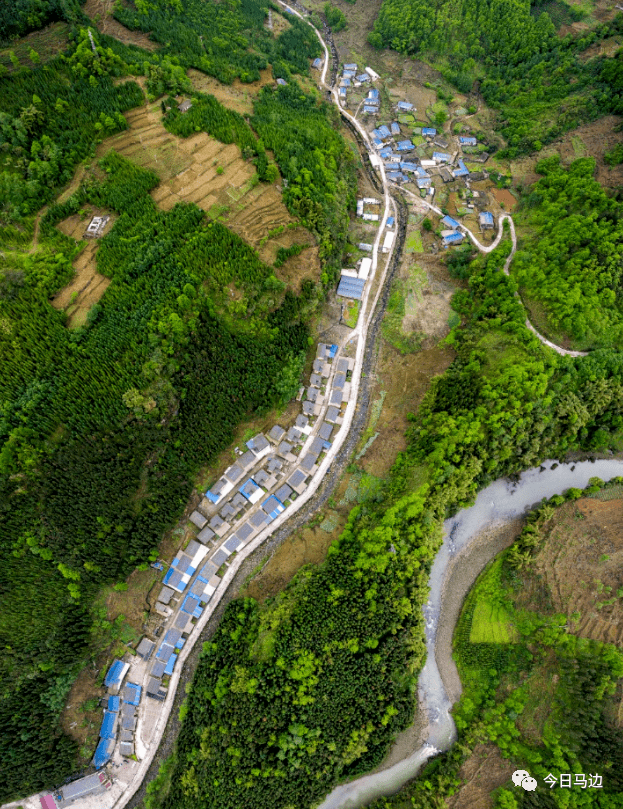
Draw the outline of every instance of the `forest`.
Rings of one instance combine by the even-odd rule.
[[[511,158],[538,150],[565,131],[607,114],[621,112],[621,92],[623,88],[622,49],[613,57],[583,58],[587,49],[606,38],[620,34],[623,29],[623,15],[617,14],[612,23],[600,25],[575,37],[570,34],[559,38],[547,12],[535,14],[528,0],[484,0],[462,0],[458,4],[447,0],[431,3],[421,0],[383,0],[373,31],[369,36],[370,43],[377,48],[388,46],[406,54],[423,56],[437,62],[445,77],[464,93],[469,93],[477,80],[479,91],[488,105],[500,112],[499,130],[509,145],[498,154]]]
[[[123,112],[145,102],[144,94],[132,77],[145,75],[148,97],[191,90],[183,70],[189,55],[171,48],[151,53],[92,31],[95,52],[79,7],[62,4],[62,19],[78,13],[79,23],[70,29],[68,50],[44,64],[13,70],[0,77],[0,139],[3,157],[0,169],[0,240],[3,262],[0,278],[0,534],[0,636],[4,650],[0,702],[1,801],[52,786],[75,768],[76,744],[62,733],[57,722],[71,684],[96,645],[90,605],[101,586],[121,581],[138,565],[153,557],[163,534],[175,523],[187,502],[196,472],[227,446],[240,419],[290,398],[299,384],[292,374],[308,347],[307,319],[318,304],[319,288],[310,280],[295,297],[243,241],[218,222],[209,223],[194,205],[179,205],[167,213],[158,210],[148,194],[160,178],[111,153],[86,173],[76,192],[60,205],[52,201],[57,189],[68,183],[80,161],[93,159],[96,145],[127,126]],[[276,161],[293,186],[287,204],[295,215],[308,221],[324,244],[327,273],[335,272],[355,183],[354,163],[326,106],[302,92],[292,77],[293,70],[308,71],[308,56],[317,54],[317,41],[295,25],[269,44],[276,69],[288,77],[295,97],[287,112],[269,98],[255,111],[272,145],[280,149]],[[66,315],[50,307],[49,298],[70,281],[80,246],[56,229],[61,220],[82,213],[90,204],[120,215],[113,228],[98,244],[97,270],[112,281],[103,298],[90,309],[84,326],[68,329]],[[236,142],[257,168],[259,181],[274,181],[280,172],[268,161],[262,139],[247,121],[210,97],[196,94],[192,115],[182,119],[174,108],[164,120],[171,130],[186,137],[188,122],[226,143]],[[311,154],[299,154],[296,144],[282,144],[270,124],[278,114],[283,132],[316,146]],[[264,11],[245,17],[248,33],[264,23]],[[235,284],[245,295],[232,303],[228,288]],[[37,249],[29,249],[38,228]],[[10,25],[22,25],[15,14]]]
[[[456,350],[456,360],[444,375],[434,378],[417,415],[412,416],[407,449],[399,455],[379,501],[354,507],[342,536],[333,544],[323,565],[301,571],[283,593],[260,606],[246,599],[231,603],[212,642],[206,646],[187,701],[168,794],[150,796],[149,809],[184,809],[202,803],[224,806],[284,807],[312,805],[336,783],[377,766],[395,733],[410,723],[416,704],[416,682],[424,657],[421,604],[426,600],[428,570],[440,543],[442,520],[473,499],[476,492],[494,479],[538,464],[544,457],[561,457],[572,449],[613,447],[622,435],[621,356],[611,351],[597,351],[582,362],[548,352],[525,327],[523,306],[514,295],[517,283],[500,271],[511,244],[507,240],[492,253],[469,263],[469,287],[456,293],[453,303],[464,324],[454,328],[449,340]]]
[[[448,752],[434,758],[413,781],[394,796],[376,801],[370,809],[437,809],[455,794],[463,781],[458,773],[471,754],[486,744],[493,762],[496,754],[509,761],[509,770],[525,769],[539,782],[535,793],[515,789],[510,780],[491,795],[495,809],[574,808],[617,809],[623,798],[623,742],[611,719],[616,687],[623,676],[623,653],[615,646],[580,636],[574,632],[574,617],[554,612],[548,583],[543,582],[533,563],[557,509],[584,496],[607,495],[609,489],[621,490],[621,477],[605,485],[595,477],[586,490],[570,489],[564,496],[556,495],[528,514],[520,537],[484,570],[465,601],[454,635],[454,654],[464,691],[453,712],[459,739]],[[602,788],[548,788],[545,779],[551,772],[557,778],[561,773],[584,774],[601,774]],[[529,603],[526,592],[538,595]]]
[[[604,190],[594,178],[595,162],[592,158],[582,158],[572,163],[566,171],[560,165],[558,155],[537,163],[536,171],[543,176],[524,197],[521,220],[529,229],[513,262],[513,273],[519,283],[521,294],[539,301],[546,307],[549,324],[572,337],[577,348],[621,347],[623,339],[622,283],[623,227],[623,204]]]

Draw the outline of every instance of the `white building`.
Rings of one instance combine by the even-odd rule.
[[[366,68],[365,66],[365,72],[371,77],[372,81],[375,81],[380,78],[378,74],[371,68],[367,66]]]
[[[364,257],[361,261],[358,273],[358,278],[363,280],[367,280],[370,272],[372,263],[372,259],[368,257]]]
[[[391,231],[387,231],[385,235],[382,251],[384,253],[388,253],[393,245],[395,234],[395,232]]]

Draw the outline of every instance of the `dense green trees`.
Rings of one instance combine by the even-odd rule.
[[[608,195],[593,178],[595,165],[592,159],[585,158],[575,161],[566,171],[561,167],[557,157],[541,161],[536,170],[543,175],[524,200],[522,219],[530,226],[530,233],[513,262],[513,274],[528,297],[542,302],[547,310],[549,322],[558,330],[562,330],[574,338],[581,347],[620,347],[623,339],[622,281],[623,231],[623,205]]]

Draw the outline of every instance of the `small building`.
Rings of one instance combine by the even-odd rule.
[[[265,526],[267,522],[266,516],[261,510],[257,510],[249,519],[249,524],[257,531],[261,530]]]
[[[402,172],[398,171],[391,171],[387,173],[387,179],[392,182],[397,183],[406,182],[408,178]]]
[[[371,270],[372,264],[372,259],[368,257],[364,257],[361,262],[358,272],[358,278],[364,281],[368,279]]]
[[[363,221],[379,221],[379,215],[377,214],[364,213],[362,217]]]
[[[312,373],[310,377],[310,385],[313,387],[320,388],[322,384],[322,379],[318,374]]]
[[[414,108],[413,104],[410,103],[405,101],[399,101],[396,106],[399,111],[402,111],[407,112],[413,110]]]
[[[309,417],[315,415],[315,407],[314,403],[308,400],[302,401],[302,406],[303,414]],[[341,281],[337,293],[338,295],[342,294],[340,291]],[[346,297],[352,297],[351,295]]]
[[[378,109],[375,107],[365,103],[363,109],[364,113],[371,115],[372,114],[378,114]]]
[[[318,435],[323,441],[329,441],[331,437],[333,430],[333,426],[325,421],[321,425],[319,430]]]
[[[329,406],[326,414],[325,419],[327,422],[336,423],[340,417],[340,410],[335,406]]]
[[[261,508],[267,515],[267,519],[270,523],[277,518],[277,516],[285,510],[284,505],[273,495],[272,495],[261,504]]]
[[[135,731],[137,723],[137,718],[128,716],[122,718],[121,723],[121,727],[126,730]]]
[[[212,560],[218,569],[225,563],[229,555],[223,548],[219,548],[212,557]]]
[[[453,230],[457,230],[461,228],[461,224],[458,221],[447,215],[442,218],[441,222],[449,228]]]
[[[233,483],[228,480],[224,477],[221,477],[210,489],[206,491],[205,496],[209,502],[215,505],[233,488]]]
[[[299,468],[293,472],[287,482],[290,487],[299,494],[303,493],[307,486],[307,475]]]
[[[336,371],[340,374],[346,374],[349,370],[349,361],[347,357],[343,357],[338,361]]]
[[[322,59],[318,57],[313,60],[311,67],[314,69],[319,70],[321,69],[323,64],[323,60]]]
[[[129,703],[124,702],[121,709],[121,717],[128,716],[132,717],[136,715],[136,707]]]
[[[300,464],[300,469],[308,475],[313,474],[316,470],[316,463],[318,458],[318,454],[312,452],[308,452],[302,460]]]
[[[284,440],[278,445],[277,450],[277,454],[282,458],[287,461],[292,463],[296,460],[296,456],[292,453],[293,447],[289,442]]]
[[[448,148],[449,144],[447,140],[438,134],[434,139],[433,141],[434,145],[438,146],[439,148],[444,149]]]
[[[451,155],[441,152],[433,152],[433,159],[436,163],[441,164],[448,164],[451,160]]]
[[[356,69],[354,70],[350,70],[344,69],[342,73],[342,76],[348,78],[354,78],[356,74]]]
[[[115,745],[115,740],[101,738],[96,749],[93,760],[93,765],[98,769],[104,766],[110,759],[113,753]],[[60,792],[66,804],[85,796],[98,794],[109,787],[104,786],[102,789],[100,784],[92,789],[94,790],[78,794],[72,797],[64,797],[72,795],[68,788],[73,786],[78,783],[78,781],[61,788]],[[99,776],[106,773],[96,773]]]
[[[477,146],[477,139],[472,136],[459,136],[459,143],[463,146]]]
[[[389,252],[392,247],[394,240],[396,234],[392,231],[387,231],[385,236],[382,249],[383,253]]]
[[[379,79],[379,74],[375,72],[372,68],[366,66],[365,69],[366,72],[370,77],[372,81],[377,81],[375,80]]]
[[[98,772],[72,782],[61,787],[59,791],[63,802],[71,802],[91,796],[95,796],[102,793],[111,788],[112,784],[106,772]],[[114,742],[110,753],[111,755],[114,748]],[[109,754],[104,763],[110,758]]]
[[[429,138],[433,138],[436,136],[437,132],[438,131],[434,128],[430,127],[422,127],[422,136]]]
[[[445,248],[451,245],[460,244],[464,238],[464,234],[455,231],[443,237],[443,244]]]
[[[95,238],[101,236],[110,218],[109,216],[95,216],[91,221],[84,235],[89,238]]]
[[[249,522],[244,522],[238,529],[235,535],[238,539],[241,544],[242,545],[246,544],[251,538],[255,533],[253,528]]]
[[[347,89],[344,87],[340,87],[338,91],[338,94],[339,98],[345,100],[347,97]]]
[[[293,489],[285,482],[275,493],[275,497],[282,503],[284,503],[291,498],[293,493]]]
[[[284,428],[279,425],[275,425],[269,433],[270,440],[277,444],[282,440],[286,432]]]
[[[392,122],[390,126],[391,134],[394,135],[400,135],[401,132],[399,124],[396,122]]]
[[[484,211],[479,214],[479,222],[481,230],[488,230],[494,228],[494,222],[493,213],[486,211]]]
[[[134,744],[131,742],[122,742],[119,747],[119,751],[121,755],[125,757],[131,757],[134,753]]]
[[[242,542],[238,539],[235,534],[225,542],[223,547],[227,550],[230,554],[235,552],[242,546]]]
[[[43,796],[40,796],[41,809],[57,809],[57,805],[52,795],[47,795]]]
[[[286,440],[294,445],[296,445],[301,442],[302,432],[295,426],[291,426],[286,434]]]
[[[118,714],[115,712],[105,710],[99,733],[99,736],[104,739],[116,739],[116,722]]]
[[[161,661],[157,660],[153,662],[151,673],[153,677],[161,678],[163,676],[165,667],[166,664]]]
[[[140,642],[136,650],[138,655],[145,660],[149,660],[152,654],[156,644],[148,638],[144,637]]]
[[[129,669],[129,664],[117,659],[112,664],[104,680],[104,685],[114,693],[117,693],[126,674]]]
[[[259,459],[270,453],[271,449],[271,445],[262,432],[248,441],[246,445],[251,452]]]
[[[391,134],[389,129],[386,125],[382,125],[375,130],[375,133],[378,133],[378,137],[384,140],[390,137]],[[375,203],[369,203],[372,204],[379,204],[375,200]]]
[[[183,114],[189,111],[192,107],[193,106],[191,101],[187,99],[186,99],[179,104],[177,108],[179,112]]]
[[[215,515],[210,522],[209,526],[218,536],[222,538],[231,526],[217,515]]]
[[[165,700],[166,692],[162,692],[161,685],[161,681],[155,677],[152,676],[149,680],[146,689],[146,693],[149,698],[155,699],[161,702]],[[164,673],[164,667],[163,670]]]
[[[283,466],[282,461],[277,458],[271,458],[268,462],[266,466],[268,472],[272,475],[281,471]],[[267,487],[271,487],[267,483]]]
[[[368,97],[367,95],[368,100],[378,100],[379,98],[379,90],[375,88],[373,88],[368,91]]]
[[[336,407],[341,407],[342,402],[346,400],[342,390],[334,390],[331,394],[329,404]]]
[[[469,171],[465,164],[463,160],[459,159],[458,162],[458,168],[453,171],[453,176],[456,178],[467,176],[469,175]]]
[[[236,513],[239,513],[243,509],[247,507],[248,503],[246,499],[238,491],[234,496],[231,501],[232,506],[236,509]]]
[[[306,390],[306,400],[312,402],[316,402],[319,394],[319,390],[317,388],[309,387]]]
[[[357,202],[357,206],[356,210],[357,212],[357,216],[362,216],[364,211],[364,205],[363,200],[358,200]]]
[[[340,81],[340,87],[344,87],[347,88],[351,86],[351,79],[349,78],[342,78]]]
[[[363,200],[364,204],[371,205],[380,205],[381,201],[375,198],[363,198]]]
[[[449,183],[454,181],[455,179],[452,172],[447,167],[442,167],[439,173],[444,183]]]
[[[133,739],[133,735],[130,731],[122,730],[121,729],[119,736],[119,741],[122,742],[132,741]]]
[[[214,531],[207,525],[198,535],[197,537],[202,543],[206,544],[212,540],[215,535]]]
[[[366,83],[370,81],[370,77],[367,73],[363,73],[356,76],[356,80],[361,84]]]
[[[124,702],[128,703],[134,706],[138,706],[140,702],[142,689],[140,685],[132,683],[128,683],[124,690],[123,696]],[[166,641],[166,635],[164,641],[169,642],[171,641]],[[171,632],[175,630],[170,630]]]
[[[412,151],[415,147],[411,140],[408,140],[404,140],[397,143],[396,148],[399,151]]]
[[[244,469],[237,464],[234,464],[224,471],[224,476],[230,483],[234,484],[241,478],[244,473]]]
[[[161,589],[160,593],[157,599],[164,604],[168,604],[175,593],[173,589],[165,585]]]
[[[255,483],[262,487],[267,488],[267,484],[270,478],[269,473],[264,469],[260,469],[252,476]]]
[[[120,703],[120,697],[117,695],[110,695],[107,702],[107,710],[114,713],[119,711]]]
[[[352,71],[356,72],[357,70],[357,63],[345,63],[344,66],[344,70]]]
[[[373,246],[372,244],[364,243],[358,243],[357,248],[358,246],[358,249],[364,252],[372,252]]]
[[[282,78],[278,78],[276,81],[277,85],[282,86],[286,86],[287,84],[287,82]]]
[[[256,481],[251,478],[249,478],[239,490],[241,494],[248,501],[253,504],[259,501],[264,493]]]
[[[303,415],[298,415],[296,419],[295,424],[301,431],[307,434],[311,433],[311,427],[309,423],[309,419]]]

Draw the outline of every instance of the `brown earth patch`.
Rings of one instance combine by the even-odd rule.
[[[79,744],[79,763],[86,765],[92,757],[98,741],[99,731],[102,720],[102,709],[99,705],[99,700],[105,697],[107,692],[105,688],[98,685],[98,669],[89,663],[79,674],[72,686],[68,695],[66,704],[60,718],[60,724],[64,731]],[[85,702],[88,707],[93,709],[85,711]]]
[[[458,775],[462,782],[457,792],[446,800],[446,806],[450,809],[489,809],[494,806],[493,790],[508,783],[515,767],[507,759],[503,758],[499,749],[495,744],[477,745],[462,766]]]
[[[604,501],[594,498],[583,498],[573,503],[567,503],[558,509],[543,531],[543,542],[531,568],[521,600],[522,604],[532,604],[542,611],[560,612],[570,617],[575,613],[580,615],[574,634],[619,645],[623,644],[623,499]]]
[[[100,32],[113,37],[127,45],[134,45],[150,51],[154,51],[161,47],[158,43],[151,41],[148,34],[138,31],[131,31],[114,19],[112,15],[115,0],[87,0],[83,8],[84,12],[93,20]]]
[[[511,212],[517,203],[517,198],[507,189],[500,189],[495,187],[491,187],[489,192],[506,212]]]
[[[285,19],[283,15],[276,13],[273,9],[272,18],[272,31],[275,38],[276,38],[282,33],[292,27],[289,21]]]
[[[10,72],[14,72],[17,68],[13,66],[8,53],[12,50],[19,61],[21,67],[33,68],[33,64],[29,58],[30,48],[37,52],[43,64],[49,61],[59,53],[66,49],[68,42],[69,24],[62,22],[54,22],[42,29],[31,33],[11,43],[11,47],[0,48],[0,63]]]
[[[512,161],[510,168],[514,181],[530,186],[540,178],[533,169],[539,160],[556,154],[560,155],[561,163],[566,166],[584,154],[595,158],[596,164],[595,178],[602,186],[615,188],[623,184],[623,165],[611,167],[604,162],[604,153],[613,149],[616,144],[621,143],[623,136],[620,132],[616,132],[615,128],[623,119],[618,116],[605,116],[598,120],[579,127],[567,133],[560,139],[544,147],[539,153]]]
[[[436,346],[411,354],[404,355],[383,340],[382,342],[374,387],[370,402],[379,401],[382,393],[386,393],[376,423],[363,434],[362,445],[378,432],[375,439],[357,462],[364,471],[378,477],[384,477],[393,464],[398,453],[406,448],[405,433],[408,425],[407,414],[416,411],[433,377],[444,372],[455,358],[451,348]]]
[[[58,310],[64,310],[68,315],[68,326],[73,329],[84,324],[90,308],[99,301],[112,281],[97,272],[96,256],[98,245],[98,239],[88,239],[83,250],[74,262],[75,275],[71,282],[56,294],[51,301],[52,306]],[[109,211],[85,204],[83,211],[87,214],[83,217],[77,214],[62,221],[58,226],[62,232],[78,241],[84,238],[85,231],[93,216],[107,215],[111,218],[105,229],[105,233],[109,231],[118,216]]]
[[[233,85],[225,85],[214,78],[194,69],[189,69],[187,72],[195,90],[205,94],[211,94],[220,102],[227,107],[246,116],[251,115],[253,111],[253,98],[264,83],[269,83],[267,76],[264,81],[264,76],[270,69],[262,71],[262,79],[258,82],[251,85],[241,83],[238,79]]]

